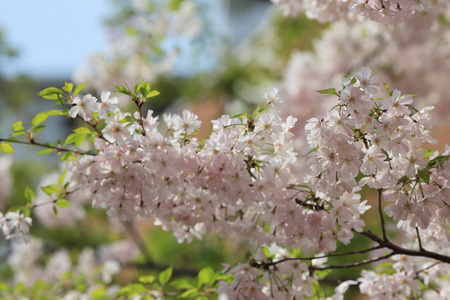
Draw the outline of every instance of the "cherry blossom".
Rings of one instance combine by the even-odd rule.
[[[89,94],[86,95],[82,97],[84,98],[76,97],[73,101],[73,105],[69,112],[69,116],[73,118],[75,118],[79,115],[83,120],[88,121],[92,119],[93,117],[92,112],[98,112],[100,109],[101,105],[97,102],[97,98],[96,98]]]

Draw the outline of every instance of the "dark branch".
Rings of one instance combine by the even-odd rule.
[[[415,250],[407,249],[394,244],[392,242],[383,240],[383,239],[369,231],[363,231],[359,234],[366,236],[379,244],[379,246],[385,247],[391,249],[394,256],[400,254],[412,256],[425,257],[437,260],[446,263],[450,263],[450,257],[437,253],[425,250],[426,249]]]
[[[4,142],[21,144],[37,146],[46,148],[53,149],[59,152],[74,152],[75,154],[82,155],[91,155],[95,156],[97,154],[84,152],[78,150],[74,150],[70,149],[57,147],[39,143],[33,140],[29,141],[12,140],[8,139],[4,139],[0,138],[0,142]]]

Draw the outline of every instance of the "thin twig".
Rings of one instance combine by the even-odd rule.
[[[385,223],[383,215],[382,206],[382,189],[378,189],[378,210],[380,218],[381,226],[382,230],[383,238],[384,241],[388,242],[388,240],[385,227]]]
[[[422,245],[421,238],[420,236],[418,227],[416,225],[416,229],[415,227],[416,231],[419,245],[419,249],[423,251],[424,249]]]
[[[321,267],[317,267],[311,266],[309,268],[311,272],[318,270],[336,269],[340,269],[357,267],[363,265],[368,264],[382,260],[386,259],[396,254],[392,252],[388,254],[386,254],[386,255],[374,258],[361,261],[354,263],[342,265],[329,265]]]
[[[323,258],[333,257],[349,255],[356,254],[361,254],[384,248],[384,247],[379,245],[373,247],[361,250],[349,251],[348,252],[330,253],[319,256],[310,257],[292,258],[287,258],[274,262],[270,263],[270,265],[274,265],[288,261],[303,260],[311,260]]]
[[[57,147],[39,143],[33,140],[29,141],[25,141],[6,139],[0,138],[0,142],[4,142],[21,144],[37,146],[46,148],[53,149],[59,152],[74,152],[75,154],[82,155],[90,155],[94,156],[97,154],[84,152],[78,150],[74,150],[70,149]]]

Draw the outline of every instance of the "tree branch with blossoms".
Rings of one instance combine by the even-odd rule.
[[[371,69],[363,68],[359,73],[345,76],[341,90],[329,89],[318,91],[338,98],[335,107],[321,119],[311,118],[305,128],[310,151],[302,160],[294,146],[292,130],[297,119],[290,117],[283,119],[268,109],[283,104],[275,89],[265,93],[266,101],[251,113],[232,116],[224,115],[213,122],[213,131],[208,139],[199,142],[195,136],[201,124],[197,116],[186,110],[181,115],[162,115],[167,130],[162,134],[158,128],[159,120],[150,109],[144,118],[143,106],[159,93],[150,89],[150,84],[142,82],[133,88],[118,86],[118,91],[130,97],[137,109],[134,114],[124,113],[114,105],[117,101],[107,92],[102,93],[100,103],[93,95],[76,96],[82,90],[67,84],[63,89],[49,88],[40,93],[45,98],[54,100],[66,110],[39,114],[32,122],[34,127],[26,132],[20,123],[12,124],[17,135],[34,132],[49,115],[65,115],[83,120],[89,127],[76,128],[64,143],[76,147],[62,156],[71,188],[81,192],[96,207],[104,209],[109,217],[124,222],[148,261],[146,246],[130,223],[138,217],[150,218],[165,229],[170,230],[180,242],[200,237],[209,232],[223,235],[233,232],[242,233],[258,250],[247,255],[242,262],[228,267],[223,274],[230,274],[218,290],[233,298],[280,298],[287,295],[300,298],[313,296],[313,284],[327,278],[323,271],[354,268],[389,259],[395,272],[391,274],[363,272],[358,280],[339,284],[335,293],[341,296],[350,285],[359,284],[361,291],[366,291],[368,277],[385,278],[387,283],[402,280],[411,285],[410,289],[392,291],[392,298],[400,293],[407,297],[423,292],[416,283],[426,273],[435,272],[428,281],[438,284],[450,261],[449,247],[443,247],[441,232],[450,245],[447,219],[450,214],[446,201],[450,166],[450,147],[442,155],[424,148],[423,143],[432,142],[428,112],[430,108],[414,109],[412,97],[386,88],[386,97],[374,98],[379,88],[378,77],[371,77]],[[2,229],[7,237],[13,238],[12,228],[25,237],[31,224],[30,212],[34,206],[30,205],[1,217]],[[362,188],[376,189],[378,194],[377,207],[382,238],[367,230],[362,216],[370,207],[360,194]],[[65,208],[68,184],[62,178],[60,184],[43,187],[44,192],[55,196],[54,205]],[[378,244],[365,249],[335,252],[339,243],[349,246],[356,232]],[[391,250],[383,255],[359,259],[347,264],[326,264],[327,258],[364,255],[378,250]],[[86,155],[75,155],[84,140],[90,141],[93,149]],[[399,234],[387,231],[387,223],[397,222]],[[396,258],[404,256],[416,260],[396,262]]]

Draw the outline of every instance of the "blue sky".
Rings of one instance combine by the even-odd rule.
[[[24,72],[37,78],[69,78],[76,68],[81,65],[86,55],[107,50],[107,35],[102,23],[111,11],[110,0],[17,0],[13,1],[2,0],[0,4],[0,26],[4,31],[7,42],[12,46],[19,50],[19,57],[10,61],[5,65],[0,67],[2,72],[8,75]]]

